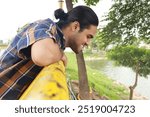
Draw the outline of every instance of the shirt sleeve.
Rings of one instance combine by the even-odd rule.
[[[19,40],[17,44],[17,49],[20,57],[23,58],[27,58],[31,57],[31,45],[37,41],[44,39],[53,39],[55,43],[56,41],[57,43],[56,36],[57,32],[55,24],[51,23],[52,24],[48,25],[44,23],[41,23],[37,24],[28,28],[23,34],[21,38]]]

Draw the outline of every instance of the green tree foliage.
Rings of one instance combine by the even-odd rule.
[[[125,47],[116,47],[116,48],[111,50],[108,54],[108,57],[112,59],[113,60],[115,60],[118,65],[121,65],[126,66],[132,68],[132,70],[136,73],[135,76],[135,82],[132,87],[131,85],[129,88],[130,90],[130,94],[129,99],[132,99],[133,97],[133,92],[135,88],[137,85],[138,81],[138,77],[139,75],[142,76],[147,77],[150,73],[150,50],[142,48],[138,48],[134,46],[127,46]]]
[[[100,39],[99,35],[99,31],[98,31],[95,36],[92,40],[91,45],[90,43],[91,48],[95,48],[99,49],[101,44],[100,41],[99,37]]]
[[[92,45],[91,43],[92,48],[93,46],[98,49],[106,49],[109,45],[109,40],[105,37],[102,36],[103,32],[102,32],[99,30],[98,30],[95,37],[92,39]]]
[[[132,68],[132,70],[136,72],[137,70],[137,65],[138,67],[138,74],[141,76],[147,77],[148,74],[150,74],[150,51],[149,49],[139,48],[138,48],[134,46],[128,46],[124,47],[117,47],[113,49],[109,52],[108,53],[108,57],[112,59],[113,60],[115,60],[118,65],[121,65],[126,66]]]
[[[114,2],[114,3],[111,8],[109,14],[107,15],[105,20],[109,22],[103,29],[102,33],[100,34],[101,38],[102,36],[101,41],[105,43],[104,44],[103,46],[105,47],[111,44],[120,45],[137,44],[141,41],[143,41],[146,43],[150,43],[150,11],[150,1],[148,0],[113,0]]]
[[[93,5],[95,6],[99,1],[100,0],[98,0],[85,0],[83,1],[87,4],[85,5],[90,5],[88,6]],[[73,0],[73,2],[77,3],[79,1],[77,0]]]

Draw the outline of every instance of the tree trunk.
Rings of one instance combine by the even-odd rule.
[[[65,0],[67,9],[69,12],[73,7],[72,0]]]
[[[81,99],[85,99],[83,100],[87,99],[85,100],[91,99],[89,91],[89,88],[88,81],[86,68],[84,58],[82,50],[80,53],[76,55],[78,65],[78,69],[79,81],[79,92],[80,96],[79,94],[80,98]]]
[[[132,100],[133,98],[133,92],[134,90],[132,86],[129,87],[130,91],[129,100]]]
[[[84,58],[82,50],[79,54],[76,54],[77,62],[78,66],[78,70],[79,82],[79,95],[80,99],[91,99],[89,92],[89,88],[87,75],[85,63]],[[72,0],[65,0],[67,9],[69,12],[73,7]]]
[[[130,90],[130,94],[129,99],[132,100],[133,98],[134,89],[136,88],[138,80],[138,76],[139,66],[138,64],[136,67],[136,74],[135,81],[134,85],[129,87]]]

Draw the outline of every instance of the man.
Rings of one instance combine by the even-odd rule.
[[[79,6],[74,8],[66,14],[61,8],[55,11],[55,18],[60,20],[56,23],[50,19],[40,20],[27,25],[17,34],[11,43],[3,54],[0,59],[0,99],[18,99],[25,90],[41,70],[45,66],[49,65],[58,61],[61,60],[66,64],[66,57],[63,51],[66,47],[70,47],[75,53],[79,53],[83,48],[89,44],[91,39],[93,38],[96,33],[97,28],[98,24],[98,20],[97,16],[91,8],[84,6]]]

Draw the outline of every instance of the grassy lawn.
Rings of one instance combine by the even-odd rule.
[[[105,75],[94,69],[92,69],[88,66],[86,66],[87,70],[89,83],[90,83],[90,87],[94,89],[95,91],[99,93],[100,96],[104,96],[111,100],[117,100],[128,99],[128,96],[129,94],[126,88],[124,86],[114,83],[116,82],[110,79]],[[71,80],[77,80],[78,78],[78,74],[77,67],[76,58],[75,54],[71,53],[67,52],[69,53],[66,53],[66,54],[68,58],[68,63],[66,71],[67,71],[67,77]]]

